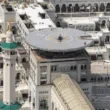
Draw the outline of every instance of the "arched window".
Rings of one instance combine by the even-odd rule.
[[[79,8],[80,9],[78,4],[75,4],[74,8],[74,12],[79,12]]]
[[[56,14],[57,13],[61,12],[60,11],[60,7],[58,3],[55,7]]]
[[[68,12],[72,12],[72,4],[69,4],[68,7]]]
[[[101,77],[101,81],[103,81],[103,77]]]
[[[107,81],[107,78],[105,76],[105,81]]]
[[[98,81],[100,81],[100,77],[98,77]]]
[[[88,66],[84,65],[84,69],[87,69],[87,67]]]
[[[1,82],[1,86],[3,86],[3,79]]]
[[[85,4],[82,4],[80,7],[80,11],[85,12],[86,11],[86,7]]]
[[[54,103],[52,101],[52,110],[54,110]]]
[[[61,27],[61,26],[60,22],[57,22],[56,25],[57,27]]]
[[[96,2],[93,7],[93,11],[96,12],[98,12],[98,4]]]
[[[100,10],[101,12],[105,11],[105,7],[104,3],[101,3],[100,6]]]
[[[2,29],[2,26],[0,24],[0,29]]]
[[[16,78],[18,81],[20,78],[20,73],[17,73]]]
[[[86,7],[86,11],[89,12],[93,11],[92,10],[92,6],[90,2]]]
[[[103,29],[105,27],[106,23],[105,19],[104,21],[103,19],[101,26]]]
[[[84,68],[82,64],[81,66],[81,70],[85,69]]]
[[[72,72],[74,70],[73,66],[71,66],[70,69]]]
[[[107,3],[106,10],[106,11],[110,11],[110,3]]]
[[[91,77],[91,81],[93,81],[93,77]]]
[[[35,108],[35,97],[33,100],[33,108]]]
[[[75,64],[74,68],[75,72],[77,70],[77,66]]]
[[[14,35],[15,33],[16,35],[17,31],[15,25],[14,27],[13,25],[11,29]]]
[[[105,39],[105,43],[109,42],[110,40],[110,36],[108,34]]]
[[[61,12],[66,12],[66,6],[67,5],[63,4],[61,10]]]

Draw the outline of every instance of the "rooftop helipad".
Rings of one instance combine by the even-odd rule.
[[[49,28],[47,29],[42,30],[38,31],[35,31],[29,34],[26,38],[27,39],[25,39],[28,44],[37,49],[45,50],[50,51],[56,52],[57,51],[72,51],[81,49],[86,47],[87,46],[91,45],[92,41],[93,40],[87,39],[84,38],[89,37],[91,36],[85,32],[78,30],[70,28]]]

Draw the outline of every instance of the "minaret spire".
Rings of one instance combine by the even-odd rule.
[[[12,19],[8,20],[8,31],[12,32],[11,31],[11,24],[12,20],[10,20]]]
[[[6,42],[10,43],[13,42],[12,36],[13,36],[11,29],[11,25],[12,21],[10,18],[8,21],[8,30],[6,34],[7,35],[6,40]]]

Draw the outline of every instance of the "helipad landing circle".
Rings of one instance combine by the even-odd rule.
[[[70,28],[50,28],[46,29],[37,31],[35,31],[29,34],[26,38],[27,39],[25,39],[28,44],[37,49],[45,50],[50,51],[61,51],[59,52],[64,51],[72,51],[80,49],[90,45],[92,42],[92,40],[82,39],[82,35],[84,37],[88,36],[86,37],[90,36],[90,35],[82,31]]]

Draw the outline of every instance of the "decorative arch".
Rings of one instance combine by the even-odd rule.
[[[60,7],[58,3],[55,7],[55,12],[58,13],[60,12]]]
[[[61,8],[61,12],[64,12],[62,13],[66,12],[66,5],[64,3]]]
[[[105,11],[105,7],[104,3],[101,3],[100,6],[100,10],[101,12]]]
[[[74,8],[74,12],[79,12],[80,8],[78,4],[75,4]]]
[[[72,12],[72,4],[69,4],[68,7],[68,12]]]
[[[98,7],[99,9],[98,3],[95,3],[93,7],[93,10],[94,12],[98,12]]]
[[[106,11],[110,11],[110,3],[107,3],[106,10]]]

